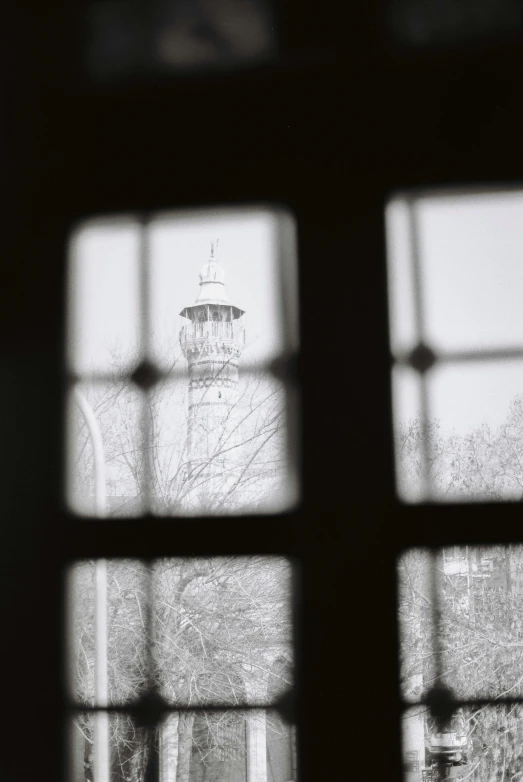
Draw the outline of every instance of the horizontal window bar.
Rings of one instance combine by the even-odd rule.
[[[523,347],[520,348],[506,347],[504,348],[498,348],[471,350],[455,351],[434,351],[434,362],[439,364],[481,361],[502,361],[514,359],[523,359]],[[392,354],[391,358],[394,363],[412,366],[412,362],[411,353]]]

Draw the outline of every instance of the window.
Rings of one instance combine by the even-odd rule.
[[[501,190],[521,180],[521,40],[504,47],[479,42],[472,53],[462,46],[394,51],[382,37],[386,3],[354,4],[346,10],[283,0],[276,26],[278,55],[266,68],[189,76],[173,67],[161,82],[140,64],[127,76],[96,74],[83,60],[86,16],[94,3],[29,4],[6,0],[5,31],[12,45],[2,47],[6,74],[4,168],[3,283],[0,287],[2,430],[2,535],[0,581],[3,638],[0,655],[5,713],[0,776],[22,782],[68,780],[62,765],[63,679],[62,570],[78,562],[267,555],[294,557],[302,564],[303,587],[296,596],[305,622],[296,645],[302,734],[298,746],[301,781],[341,778],[399,780],[402,775],[396,679],[396,558],[399,550],[510,545],[521,540],[521,503],[490,500],[398,502],[394,490],[386,306],[383,207],[389,193],[447,190],[464,183]],[[96,216],[155,216],[168,210],[288,203],[298,227],[301,329],[300,387],[303,393],[302,503],[284,514],[173,517],[139,509],[94,520],[90,508],[63,507],[62,465],[65,392],[63,357],[65,244],[71,230]],[[233,747],[242,719],[222,727],[198,717],[198,750]],[[101,46],[93,56],[106,74],[114,62]],[[138,417],[142,390],[135,383],[128,409]],[[218,256],[232,283],[223,236]],[[204,254],[221,234],[213,230],[205,243]],[[191,302],[198,292],[199,259]],[[246,335],[253,333],[246,312]]]
[[[296,443],[290,440],[288,418],[297,411],[286,406],[293,380],[288,371],[296,348],[294,248],[290,215],[268,208],[231,212],[94,219],[78,226],[70,242],[69,366],[71,387],[68,420],[68,501],[72,510],[88,518],[130,517],[153,513],[180,525],[186,516],[241,514],[283,510],[296,503]],[[284,558],[255,557],[205,558],[201,557],[79,561],[70,566],[68,580],[69,619],[70,779],[106,782],[114,778],[144,782],[154,773],[161,782],[247,781],[282,782],[298,779],[290,705],[294,680],[292,568]],[[229,248],[229,281],[217,256],[217,242],[205,240],[220,229],[221,247]],[[246,306],[251,330],[245,327]],[[282,300],[288,305],[282,318]]]
[[[257,209],[213,213],[157,214],[144,221],[131,217],[95,219],[78,226],[70,242],[70,277],[69,371],[70,377],[68,502],[74,511],[92,516],[97,476],[106,488],[102,515],[132,516],[145,512],[181,516],[204,512],[219,514],[288,510],[299,498],[294,427],[288,418],[297,414],[292,367],[297,348],[296,276],[292,218],[281,210]],[[224,267],[215,256],[213,235],[221,233]],[[99,456],[94,447],[92,423],[99,432]]]

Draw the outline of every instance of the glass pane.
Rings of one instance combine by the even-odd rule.
[[[123,713],[76,714],[70,721],[69,738],[69,782],[110,782],[115,780],[129,782],[146,782],[150,779],[158,779],[158,770],[160,762],[160,729],[140,726],[129,714]],[[162,782],[168,781],[162,777]]]
[[[523,339],[520,311],[520,304],[523,294],[523,192],[462,194],[429,194],[413,199],[412,213],[417,225],[419,258],[422,287],[422,307],[426,330],[424,340],[437,351],[444,351],[521,346]],[[407,202],[400,197],[392,200],[387,209],[388,246],[391,287],[391,324],[393,349],[411,339],[413,286],[411,268],[413,237],[409,235]]]
[[[266,61],[275,54],[275,26],[267,0],[153,0],[145,5],[135,0],[105,1],[91,4],[87,20],[85,47],[86,66],[91,78],[102,81],[199,70],[234,68]]]
[[[441,554],[433,560],[429,552],[416,548],[402,555],[398,565],[399,592],[400,652],[403,698],[410,702],[416,702],[436,684],[443,683],[460,699],[523,697],[522,654],[523,614],[520,609],[520,601],[523,594],[523,546],[510,545],[503,547],[457,546],[442,549]],[[433,562],[438,586],[438,611],[433,613],[431,561]],[[436,655],[438,648],[440,656],[439,668]]]
[[[74,698],[86,704],[127,703],[138,698],[154,683],[171,705],[271,705],[293,685],[291,566],[285,559],[273,557],[206,558],[158,560],[152,571],[151,593],[154,601],[153,612],[149,610],[149,582],[143,563],[133,560],[81,563],[72,568],[69,585],[70,639],[70,689]]]
[[[464,707],[455,714],[447,725],[438,727],[423,706],[417,706],[407,710],[402,718],[404,782],[482,782],[496,782],[520,779],[523,760],[523,707],[517,703],[509,706]]]
[[[396,483],[399,496],[407,502],[419,502],[425,498],[426,490],[430,486],[431,472],[429,459],[427,463],[427,488],[424,479],[424,440],[423,421],[421,409],[421,379],[419,374],[409,367],[403,366],[396,366],[393,370],[392,382],[394,421]]]
[[[142,728],[127,713],[102,715],[107,724],[106,732],[100,731],[100,715],[82,714],[71,719],[69,735],[70,782],[102,782],[109,779],[130,782],[146,782],[150,779],[158,779],[162,782],[175,782],[181,779],[190,782],[249,782],[254,779],[269,782],[297,782],[295,727],[283,721],[274,710],[246,710],[172,712],[157,727]],[[104,754],[100,752],[102,741],[106,744],[108,751]],[[95,766],[97,753],[105,763]]]
[[[75,700],[90,705],[116,705],[135,700],[148,687],[148,648],[147,644],[148,598],[148,576],[145,566],[137,560],[99,561],[79,563],[69,570],[69,605],[70,691]]]
[[[116,379],[113,383],[79,383],[70,391],[67,418],[68,442],[68,458],[67,501],[73,511],[85,516],[137,516],[146,508],[147,489],[146,480],[145,416],[149,417],[149,410],[144,410],[145,398],[133,385]]]
[[[89,779],[94,780],[94,759],[93,755],[94,735],[94,724],[95,718],[93,714],[78,714],[70,718],[68,726],[68,773],[67,782],[85,782]]]
[[[413,549],[403,554],[398,563],[398,603],[401,687],[402,697],[408,702],[415,702],[427,694],[428,690],[436,683],[436,662],[434,652],[434,640],[432,628],[432,609],[431,552],[421,549]]]
[[[93,562],[82,562],[69,569],[67,576],[67,606],[68,610],[67,623],[68,662],[66,675],[68,693],[73,700],[93,706],[95,698],[95,566]]]
[[[149,232],[152,293],[151,297],[154,360],[165,370],[186,366],[187,350],[181,331],[193,325],[210,322],[215,326],[213,334],[201,333],[200,339],[218,335],[218,324],[222,324],[223,338],[229,340],[241,336],[231,327],[242,326],[242,338],[237,347],[239,362],[245,365],[274,359],[288,348],[291,328],[296,332],[297,316],[296,310],[297,286],[294,236],[282,234],[281,226],[290,219],[289,214],[279,210],[255,208],[177,212],[160,215],[152,221]],[[283,296],[294,319],[287,329],[284,317]],[[284,276],[287,285],[279,285]]]
[[[397,0],[388,3],[388,30],[398,43],[412,47],[444,47],[460,45],[481,44],[494,42],[499,45],[507,40],[519,40],[523,26],[523,10],[517,0],[463,0],[459,3],[447,0],[434,3],[429,0]]]
[[[71,236],[69,246],[69,270],[67,295],[68,309],[68,365],[70,370],[78,373],[111,372],[131,369],[138,362],[139,342],[139,280],[138,269],[139,247],[139,226],[129,218],[89,220],[78,226]]]
[[[523,615],[519,606],[523,592],[523,546],[510,546],[506,547],[456,547],[444,550],[443,573],[441,584],[441,624],[439,628],[443,652],[442,664],[445,680],[459,698],[472,698],[523,697],[522,675],[523,653]]]
[[[404,782],[425,782],[427,775],[427,770],[431,769],[430,754],[426,745],[427,733],[427,713],[425,707],[420,705],[406,710],[402,717],[402,754],[403,776]]]
[[[214,369],[206,368],[206,378],[157,385],[151,394],[154,438],[150,446],[155,466],[152,474],[151,494],[156,513],[189,515],[207,513],[218,515],[251,512],[274,512],[292,506],[298,497],[289,467],[285,387],[264,372],[250,372],[231,383],[228,366],[219,366]]]
[[[496,346],[521,345],[523,336],[520,306],[523,293],[523,193],[496,193],[419,199],[417,203],[420,227],[422,271],[429,342],[438,349],[450,350]]]
[[[440,462],[439,481],[433,487],[436,494],[458,499],[503,500],[520,500],[523,491],[522,448],[523,415],[521,390],[523,386],[523,361],[501,362],[497,361],[439,367],[431,375],[429,385],[430,404],[433,420],[439,422],[439,442]]]
[[[410,368],[396,367],[393,377],[397,481],[399,495],[408,502],[423,500],[422,463],[425,444],[428,454],[428,496],[439,501],[471,500],[492,501],[520,501],[523,491],[523,361],[513,360],[490,362],[469,362],[438,365],[426,376],[429,416],[425,432],[420,407],[420,376]]]
[[[390,330],[390,340],[393,351],[397,354],[411,350],[419,339],[417,328],[415,312],[415,297],[416,293],[412,255],[413,250],[408,206],[405,200],[398,198],[391,201],[386,208],[386,220],[388,276]]]
[[[203,560],[165,560],[157,564],[155,571],[156,612],[155,616],[157,664],[162,695],[172,704],[244,704],[273,702],[293,684],[292,667],[291,571],[286,559],[253,557]]]

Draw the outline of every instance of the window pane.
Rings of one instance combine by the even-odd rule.
[[[389,302],[390,318],[390,341],[394,352],[399,353],[412,349],[418,340],[415,311],[415,283],[412,259],[412,238],[410,228],[410,220],[408,205],[404,200],[399,198],[393,200],[387,205],[386,216]]]
[[[520,346],[523,339],[520,312],[520,305],[523,294],[523,192],[507,193],[481,193],[464,195],[434,194],[414,196],[411,201],[413,213],[409,222],[407,200],[401,196],[391,201],[387,213],[390,279],[393,293],[392,332],[401,334],[403,343],[412,332],[411,315],[414,288],[411,268],[415,242],[411,222],[415,220],[422,290],[421,304],[426,331],[422,338],[436,350],[463,350],[475,348]]]
[[[184,366],[183,346],[180,342],[180,328],[194,322],[207,321],[243,325],[246,339],[241,346],[241,361],[246,364],[274,359],[288,347],[290,340],[289,328],[296,328],[296,271],[294,239],[292,234],[280,242],[281,229],[289,220],[289,215],[281,210],[252,209],[192,211],[165,213],[152,220],[149,233],[151,280],[151,303],[154,358],[163,369]],[[287,327],[282,298],[284,293],[295,321]],[[284,273],[289,277],[285,288],[280,284]]]
[[[89,76],[96,81],[108,81],[204,70],[243,67],[267,61],[273,57],[275,49],[275,27],[269,3],[264,0],[152,0],[145,6],[136,0],[104,1],[90,4],[85,41],[85,60]]]
[[[424,470],[424,445],[423,418],[421,410],[421,383],[419,374],[409,367],[401,366],[396,366],[393,371],[392,385],[394,412],[394,427],[396,463],[396,481],[398,492],[401,498],[409,502],[420,501],[424,499],[426,489],[423,478]],[[431,474],[429,469],[428,477],[430,480]]]
[[[427,716],[426,708],[422,705],[407,709],[402,716],[402,754],[403,776],[404,782],[422,782],[422,773],[431,767],[430,755],[426,744],[427,732]],[[425,782],[426,772],[423,780]]]
[[[496,43],[498,45],[507,41],[519,40],[523,26],[523,10],[517,0],[463,0],[459,4],[448,0],[441,0],[437,4],[426,0],[397,0],[388,3],[387,17],[389,32],[399,44],[417,48],[459,46],[474,44]]]
[[[292,619],[291,614],[291,567],[285,559],[267,557],[175,559],[157,561],[148,578],[143,564],[134,560],[81,563],[72,568],[69,590],[70,624],[70,691],[78,701],[94,705],[130,703],[152,687],[158,688],[165,700],[173,705],[271,705],[293,685]]]
[[[400,648],[403,696],[410,702],[418,700],[436,685],[443,684],[450,688],[457,699],[523,697],[522,656],[523,613],[521,600],[523,595],[523,547],[511,545],[504,547],[457,546],[443,549],[440,555],[432,559],[428,552],[414,549],[404,554],[399,563],[399,592]],[[437,607],[432,596],[434,579],[437,584]]]
[[[441,624],[439,631],[442,641],[443,655],[442,662],[445,680],[459,698],[523,697],[522,672],[523,655],[522,651],[523,613],[520,606],[523,593],[523,546],[504,547],[457,547],[448,554],[443,566],[444,574],[441,584]]]
[[[68,368],[76,373],[111,372],[116,369],[128,371],[138,361],[139,343],[139,280],[138,269],[139,247],[139,227],[131,219],[119,218],[114,220],[102,219],[88,221],[77,227],[71,237],[69,247],[68,308]]]
[[[417,206],[419,213],[423,283],[429,341],[434,347],[448,350],[496,346],[520,345],[523,337],[520,306],[523,293],[523,193],[497,193],[419,199]]]
[[[275,512],[284,510],[296,501],[297,489],[288,465],[285,388],[283,384],[261,371],[250,372],[239,378],[233,395],[223,372],[218,367],[213,385],[200,384],[188,390],[184,381],[159,384],[151,395],[154,415],[153,470],[151,478],[152,499],[156,513],[163,515],[192,515],[200,513],[225,514],[252,512]]]
[[[79,563],[70,569],[68,585],[69,592],[70,688],[72,699],[91,706],[123,704],[134,700],[148,687],[147,613],[148,609],[148,577],[144,564],[135,560],[94,561]]]
[[[157,775],[160,758],[160,730],[140,725],[131,715],[124,712],[119,714],[111,713],[89,713],[77,714],[70,719],[69,734],[69,773],[68,782],[111,782],[115,779],[136,782],[147,782],[148,778],[158,779]],[[160,782],[167,782],[164,777]]]
[[[398,602],[401,686],[402,698],[408,702],[414,703],[421,699],[436,682],[436,663],[435,659],[432,608],[431,557],[430,552],[420,549],[414,549],[401,556],[398,565]]]
[[[428,386],[432,419],[439,422],[437,450],[438,477],[433,486],[434,495],[449,499],[475,499],[485,501],[520,500],[523,495],[523,415],[521,390],[523,386],[523,361],[503,361],[441,366],[434,370]]]
[[[273,710],[236,710],[172,712],[157,725],[152,727],[142,727],[128,713],[103,715],[108,727],[105,735],[96,724],[101,715],[84,714],[75,716],[70,722],[70,782],[102,782],[95,766],[95,756],[100,753],[100,744],[104,740],[108,749],[103,758],[106,762],[107,779],[129,780],[133,782],[145,782],[152,778],[165,782],[175,782],[180,779],[192,782],[249,782],[254,779],[269,782],[297,782],[297,774],[294,726],[288,724]]]
[[[424,448],[427,448],[428,480],[428,496],[439,501],[470,500],[493,501],[520,501],[523,491],[523,361],[510,361],[453,363],[437,365],[426,379],[429,410],[428,424],[424,432],[420,404],[420,379],[418,374],[408,367],[397,367],[394,374],[395,424],[398,491],[403,499],[413,502],[423,499],[422,465]]]
[[[149,416],[145,397],[137,388],[124,380],[116,379],[111,383],[77,383],[70,392],[67,422],[69,449],[67,492],[69,505],[75,512],[85,516],[137,516],[146,508],[146,441],[145,422]]]
[[[485,782],[498,782],[502,780],[516,780],[520,777],[523,760],[523,707],[518,704],[506,706],[463,707],[455,714],[447,725],[439,726],[422,705],[407,710],[402,718],[404,782],[463,782],[470,780]]]

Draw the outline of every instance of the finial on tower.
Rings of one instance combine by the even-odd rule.
[[[218,249],[219,239],[215,240],[217,241],[211,241],[211,248],[210,259],[215,262],[215,256],[217,253]]]

